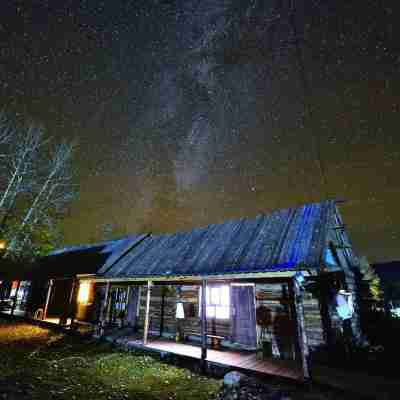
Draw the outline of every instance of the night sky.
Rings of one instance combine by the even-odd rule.
[[[399,182],[400,160],[400,52],[399,1],[353,0],[294,0],[294,11],[287,0],[256,1],[216,0],[137,1],[51,0],[12,1],[2,0],[0,21],[0,105],[21,118],[30,118],[43,124],[53,136],[79,139],[79,148],[76,158],[77,181],[80,185],[80,198],[71,208],[64,223],[66,243],[81,243],[102,240],[105,225],[112,225],[116,236],[137,232],[170,232],[260,213],[328,198],[344,200],[340,207],[358,253],[368,255],[371,261],[400,259],[400,199]],[[320,171],[317,158],[321,158],[326,185]],[[292,9],[297,35],[289,16]]]

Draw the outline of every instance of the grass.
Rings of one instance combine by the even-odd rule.
[[[117,399],[202,400],[215,398],[221,386],[221,382],[194,374],[187,370],[162,363],[155,357],[138,352],[125,352],[114,349],[108,344],[103,344],[33,326],[23,323],[12,323],[0,321],[0,392],[4,398],[19,399],[66,399],[70,400],[93,399]]]

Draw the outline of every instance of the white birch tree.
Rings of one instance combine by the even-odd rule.
[[[75,146],[72,142],[64,141],[57,145],[52,146],[51,140],[47,139],[43,128],[32,125],[25,129],[14,127],[3,114],[0,118],[0,145],[1,153],[0,166],[2,173],[0,183],[0,238],[7,241],[7,250],[4,254],[5,257],[29,256],[30,251],[35,247],[35,240],[40,232],[52,230],[70,202],[75,198],[76,192],[73,184],[72,163],[72,158]]]
[[[39,153],[40,149],[45,143],[43,130],[34,126],[30,126],[26,131],[18,132],[16,128],[8,128],[7,142],[4,156],[2,162],[4,179],[0,194],[1,226],[15,207],[16,203],[20,196],[26,193],[32,192],[36,177],[36,168],[39,163]]]

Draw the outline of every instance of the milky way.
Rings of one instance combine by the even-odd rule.
[[[256,1],[211,0],[143,1],[68,1],[3,2],[0,20],[0,79],[1,105],[21,118],[31,118],[43,124],[56,136],[76,137],[80,144],[76,162],[81,192],[80,200],[72,207],[65,223],[66,243],[102,240],[105,226],[113,225],[115,236],[140,231],[175,231],[329,198],[345,200],[341,208],[358,252],[377,260],[399,258],[400,216],[396,206],[400,199],[397,172],[400,166],[399,111],[400,107],[398,1],[387,1],[383,7],[374,1]],[[317,162],[322,159],[322,175]]]

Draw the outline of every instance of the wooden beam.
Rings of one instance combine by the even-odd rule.
[[[297,282],[293,279],[292,287],[294,296],[294,300],[296,316],[297,328],[297,332],[298,342],[302,360],[303,378],[304,381],[307,382],[311,379],[308,362],[309,352],[307,337],[305,326],[303,299],[302,291]]]
[[[336,226],[333,226],[332,229],[335,230],[345,230],[345,225],[340,225]]]
[[[332,328],[331,319],[330,315],[328,302],[329,296],[329,287],[332,281],[324,279],[319,281],[319,305],[323,330],[323,334],[324,340],[330,350],[333,343]]]
[[[68,318],[71,318],[70,328],[72,329],[73,327],[75,315],[75,308],[76,308],[74,304],[74,296],[76,289],[77,285],[77,281],[76,279],[72,279],[71,288],[69,295],[67,307],[66,311],[60,319],[60,325],[66,325],[68,321]]]
[[[106,325],[106,321],[108,305],[108,301],[110,293],[111,287],[111,283],[107,281],[106,287],[105,296],[102,303],[100,313],[100,327],[99,336],[103,336],[104,334],[104,329]]]
[[[54,283],[54,280],[50,278],[47,293],[45,305],[43,313],[43,319],[44,321],[47,317],[49,304],[50,302],[51,294]]]
[[[164,329],[164,322],[165,306],[165,302],[166,292],[167,288],[163,287],[162,289],[161,306],[160,325],[159,336],[162,337]]]
[[[131,299],[130,300],[131,292],[131,288],[130,284],[127,288],[126,297],[126,310],[127,310],[129,303]]]
[[[246,279],[251,280],[265,278],[279,279],[283,281],[287,278],[292,278],[300,270],[305,276],[309,276],[309,271],[302,269],[295,269],[288,271],[258,272],[254,273],[254,272],[234,274],[211,275],[203,276],[195,276],[191,275],[185,276],[152,276],[150,280],[158,285],[163,283],[172,285],[173,284],[178,284],[182,285],[183,283],[193,285],[200,284],[203,279],[210,281],[227,281],[236,280],[241,281]],[[114,283],[118,283],[125,284],[129,282],[135,282],[138,284],[145,284],[147,281],[140,277],[109,278],[93,278],[89,276],[81,275],[83,276],[77,276],[82,280],[93,280],[97,282],[106,282],[110,281]]]
[[[333,247],[337,249],[352,249],[352,246],[340,244],[332,244]]]
[[[73,279],[72,286],[70,294],[69,303],[69,316],[71,320],[70,323],[70,328],[73,329],[75,320],[77,304],[76,303],[77,299],[75,297],[76,290],[78,285],[78,283],[77,279]]]
[[[14,310],[15,312],[18,297],[18,293],[20,288],[20,284],[21,282],[22,281],[18,280],[17,286],[16,288],[15,295],[11,311],[11,315],[14,315]]]
[[[6,289],[6,284],[8,284],[8,282],[3,280],[2,282],[1,280],[0,287],[0,300],[4,300],[5,296],[5,294],[7,287]]]
[[[59,320],[59,325],[66,325],[69,313],[70,306],[71,290],[70,290],[67,303]],[[72,278],[71,285],[71,289],[73,286],[73,280]]]
[[[207,282],[204,278],[202,281],[201,292],[201,337],[202,341],[201,356],[201,367],[204,372],[206,370],[207,348],[207,329],[206,306],[206,292]]]
[[[143,340],[143,344],[146,345],[148,340],[149,322],[150,318],[149,315],[150,309],[151,289],[152,285],[152,281],[148,281],[147,286],[147,294],[146,303],[145,316],[144,329]]]

